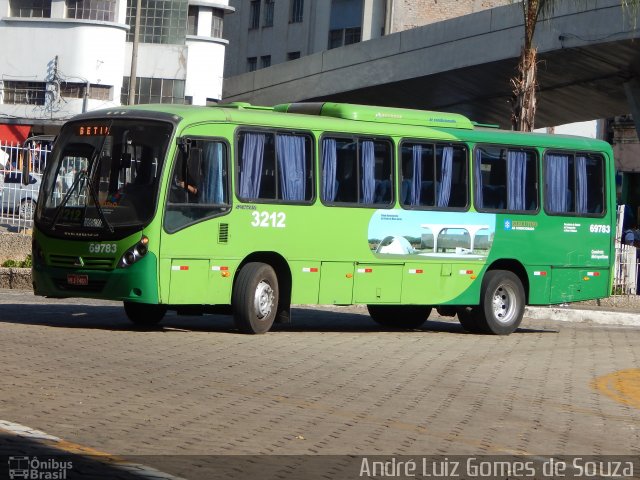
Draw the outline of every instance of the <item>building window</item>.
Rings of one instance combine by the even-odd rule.
[[[274,11],[274,0],[265,0],[264,16],[263,25],[265,27],[273,27]]]
[[[212,16],[211,37],[216,38],[222,38],[223,32],[223,28],[224,12],[219,9],[213,9]]]
[[[250,72],[257,70],[257,57],[248,57],[247,60],[247,71]]]
[[[299,23],[303,21],[304,0],[291,0],[290,17],[290,23]]]
[[[271,66],[271,56],[269,55],[265,55],[267,56],[261,56],[260,59],[261,64],[261,68],[267,68]]]
[[[260,0],[253,0],[250,4],[250,10],[249,29],[256,29],[259,27],[260,17]]]
[[[77,83],[65,82],[60,84],[60,96],[66,98],[84,98],[86,87],[86,83]],[[90,99],[105,100],[111,100],[111,91],[112,87],[104,85],[91,85],[90,83],[89,88],[88,96]]]
[[[80,19],[87,19],[113,22],[115,18],[115,0],[66,0],[66,14],[67,18]]]
[[[287,60],[289,61],[294,60],[300,58],[301,55],[300,51],[296,51],[294,52],[288,52],[287,55]]]
[[[46,82],[5,81],[4,82],[3,94],[3,104],[10,104],[44,105],[46,100],[47,86]]]
[[[330,49],[359,42],[361,41],[362,21],[364,12],[363,7],[363,0],[332,0],[330,17],[328,47]]]
[[[199,6],[188,6],[187,27],[187,35],[197,35],[198,27],[198,20]]]
[[[168,79],[141,77],[137,77],[135,104],[141,104],[156,103],[181,104],[185,104],[185,81],[176,79]],[[121,102],[124,106],[129,103],[129,77],[123,77],[123,85],[121,95]]]
[[[51,0],[10,0],[10,17],[31,18],[51,18]]]
[[[331,30],[329,33],[329,37],[328,48],[331,49],[360,42],[361,40],[361,27],[351,27],[353,28],[337,29]]]
[[[166,44],[184,44],[187,31],[188,3],[183,0],[142,0],[142,10],[139,41],[143,43]],[[135,8],[136,0],[128,0],[127,7],[127,23],[130,27],[127,37],[127,42],[133,42],[135,27]]]

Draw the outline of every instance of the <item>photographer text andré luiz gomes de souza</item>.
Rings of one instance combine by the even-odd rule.
[[[359,475],[363,477],[391,477],[410,478],[433,477],[452,478],[459,477],[464,478],[501,477],[530,477],[577,478],[602,477],[625,478],[634,477],[634,463],[630,461],[591,459],[576,457],[569,461],[556,459],[552,457],[545,460],[492,460],[475,457],[469,457],[463,460],[445,457],[437,461],[430,458],[423,458],[404,460],[392,459],[383,461],[373,460],[363,457],[361,463]]]

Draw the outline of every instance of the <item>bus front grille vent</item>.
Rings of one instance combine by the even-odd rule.
[[[220,225],[219,223],[219,228],[218,243],[225,244],[228,242],[229,230],[229,225],[226,223],[221,223]]]
[[[49,264],[54,267],[71,268],[80,268],[92,270],[110,270],[114,268],[115,258],[113,257],[83,257],[64,255],[49,255]]]

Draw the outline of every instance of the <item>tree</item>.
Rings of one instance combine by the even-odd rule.
[[[517,75],[511,79],[513,93],[511,122],[513,130],[522,131],[532,131],[534,127],[536,108],[537,70],[537,49],[533,43],[534,33],[539,19],[551,16],[556,0],[521,0],[525,32],[523,46],[517,69]],[[640,7],[640,0],[620,0],[623,9],[631,19],[632,23],[635,29],[638,12]],[[592,2],[576,0],[576,3],[587,5]]]

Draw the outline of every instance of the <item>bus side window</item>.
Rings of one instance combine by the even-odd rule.
[[[401,150],[402,161],[400,202],[403,206],[412,207],[462,208],[467,205],[467,160],[466,149],[462,146],[456,145],[410,142],[402,143]]]
[[[311,147],[312,141],[309,135],[292,132],[247,132],[238,134],[238,181],[237,194],[239,198],[245,201],[276,200],[295,203],[302,202],[310,202],[313,197],[313,176]]]
[[[341,203],[367,205],[389,205],[393,197],[392,164],[391,143],[387,141],[353,138],[324,138],[322,142],[322,201],[328,203]]]
[[[545,207],[548,213],[565,213],[581,215],[600,215],[604,213],[604,183],[605,175],[603,158],[599,155],[595,155],[587,153],[547,152],[545,156]]]
[[[227,147],[223,142],[208,140],[192,140],[191,152],[196,156],[198,161],[189,161],[190,168],[199,168],[199,172],[189,172],[189,168],[185,168],[185,160],[183,156],[179,155],[174,167],[169,188],[169,193],[165,217],[165,227],[167,231],[172,232],[206,218],[210,218],[228,212],[230,207],[228,189],[228,162]]]
[[[482,210],[535,211],[538,207],[538,200],[537,188],[538,180],[536,154],[532,150],[518,149],[510,149],[498,146],[483,146],[477,148],[475,152],[474,177],[475,187],[475,204],[477,209]]]

